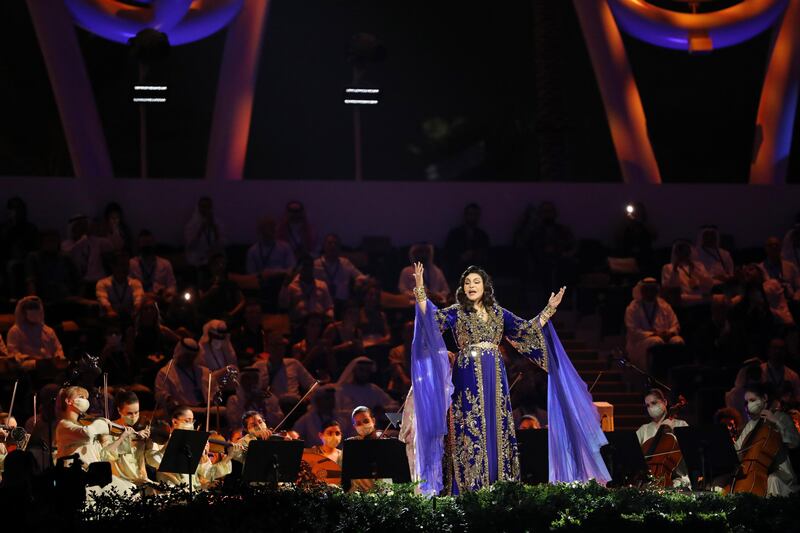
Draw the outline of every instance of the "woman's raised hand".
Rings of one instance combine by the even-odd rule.
[[[416,283],[416,287],[420,287],[424,286],[424,265],[420,262],[415,262],[414,265],[414,273],[413,275]]]
[[[554,309],[558,307],[561,302],[565,292],[567,286],[563,286],[557,293],[551,293],[549,298],[548,305]]]

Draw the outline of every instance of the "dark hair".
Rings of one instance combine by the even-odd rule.
[[[481,209],[480,205],[474,202],[472,202],[465,206],[464,211],[465,212],[471,209],[475,209],[479,211],[481,211]]]
[[[742,427],[742,417],[741,413],[737,410],[732,408],[725,407],[720,409],[715,412],[713,420],[715,424],[721,424],[725,420],[730,419],[734,420],[737,428]]]
[[[243,428],[247,430],[247,421],[252,417],[257,415],[261,417],[261,413],[257,411],[253,410],[248,410],[242,415],[241,422]]]
[[[188,406],[184,405],[177,405],[171,412],[171,418],[173,419],[177,418],[186,412],[189,412],[193,410]]]
[[[654,396],[658,399],[662,401],[666,404],[668,402],[665,395],[664,395],[663,391],[657,388],[654,388],[647,390],[643,397],[645,398],[648,396]]]
[[[466,311],[470,312],[474,310],[473,302],[470,302],[463,288],[467,276],[471,274],[478,274],[482,279],[484,287],[484,292],[481,300],[484,307],[488,309],[497,303],[494,297],[494,291],[492,279],[482,268],[472,265],[467,268],[461,275],[456,293],[456,300]]]
[[[321,425],[320,433],[324,433],[325,430],[330,427],[337,427],[341,429],[341,425],[337,420],[333,419],[332,419],[325,422]]]
[[[133,391],[129,391],[125,389],[121,389],[114,395],[114,401],[115,405],[118,409],[125,405],[129,405],[135,403],[139,403],[139,398]]]
[[[353,410],[351,415],[351,419],[354,420],[356,415],[362,413],[366,413],[371,417],[369,418],[374,418],[372,411],[369,407],[363,406],[358,406]]]
[[[115,212],[120,214],[122,217],[123,213],[123,210],[120,204],[116,202],[111,202],[106,205],[104,212],[104,218],[108,218],[109,215]]]
[[[743,394],[749,392],[754,394],[760,397],[766,397],[771,400],[774,396],[774,390],[769,384],[765,383],[750,383],[745,386],[743,390]]]

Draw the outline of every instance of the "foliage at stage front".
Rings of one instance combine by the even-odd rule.
[[[132,500],[104,496],[78,515],[80,531],[126,531],[289,531],[293,532],[344,531],[392,532],[396,531],[477,532],[523,531],[542,532],[644,532],[648,533],[685,531],[759,533],[799,531],[800,525],[800,496],[764,499],[748,495],[726,496],[707,493],[694,494],[660,490],[623,489],[609,490],[594,483],[529,486],[515,483],[497,483],[493,487],[454,498],[444,497],[429,499],[415,495],[410,485],[390,487],[378,493],[350,494],[315,484],[278,489],[260,488],[214,489],[197,495],[187,504],[185,491],[170,491],[158,496]]]

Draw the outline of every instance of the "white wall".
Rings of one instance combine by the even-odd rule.
[[[483,206],[484,224],[494,244],[509,244],[512,231],[527,204],[550,199],[559,207],[561,220],[573,228],[577,236],[608,241],[627,201],[640,200],[647,204],[651,221],[660,231],[659,244],[665,245],[681,235],[693,238],[700,224],[716,223],[724,233],[735,234],[738,246],[759,246],[769,234],[782,236],[800,210],[800,186],[690,185],[631,186],[622,184],[365,182],[339,181],[268,181],[219,182],[202,180],[160,180],[116,179],[92,182],[69,178],[2,178],[1,202],[16,194],[27,200],[32,220],[40,226],[65,230],[67,218],[78,211],[98,216],[108,200],[120,202],[133,229],[152,228],[162,242],[180,244],[183,227],[199,195],[210,194],[216,201],[217,216],[223,223],[229,242],[247,243],[253,240],[255,221],[262,214],[280,215],[288,199],[303,201],[318,232],[339,232],[346,245],[358,245],[363,235],[390,235],[396,245],[425,239],[441,245],[448,229],[458,222],[464,205],[475,200]]]

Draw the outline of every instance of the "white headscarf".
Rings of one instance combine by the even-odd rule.
[[[642,300],[642,289],[644,285],[653,285],[658,286],[658,282],[655,278],[651,277],[646,277],[641,280],[633,287],[632,291],[632,295],[634,300],[638,301]]]

